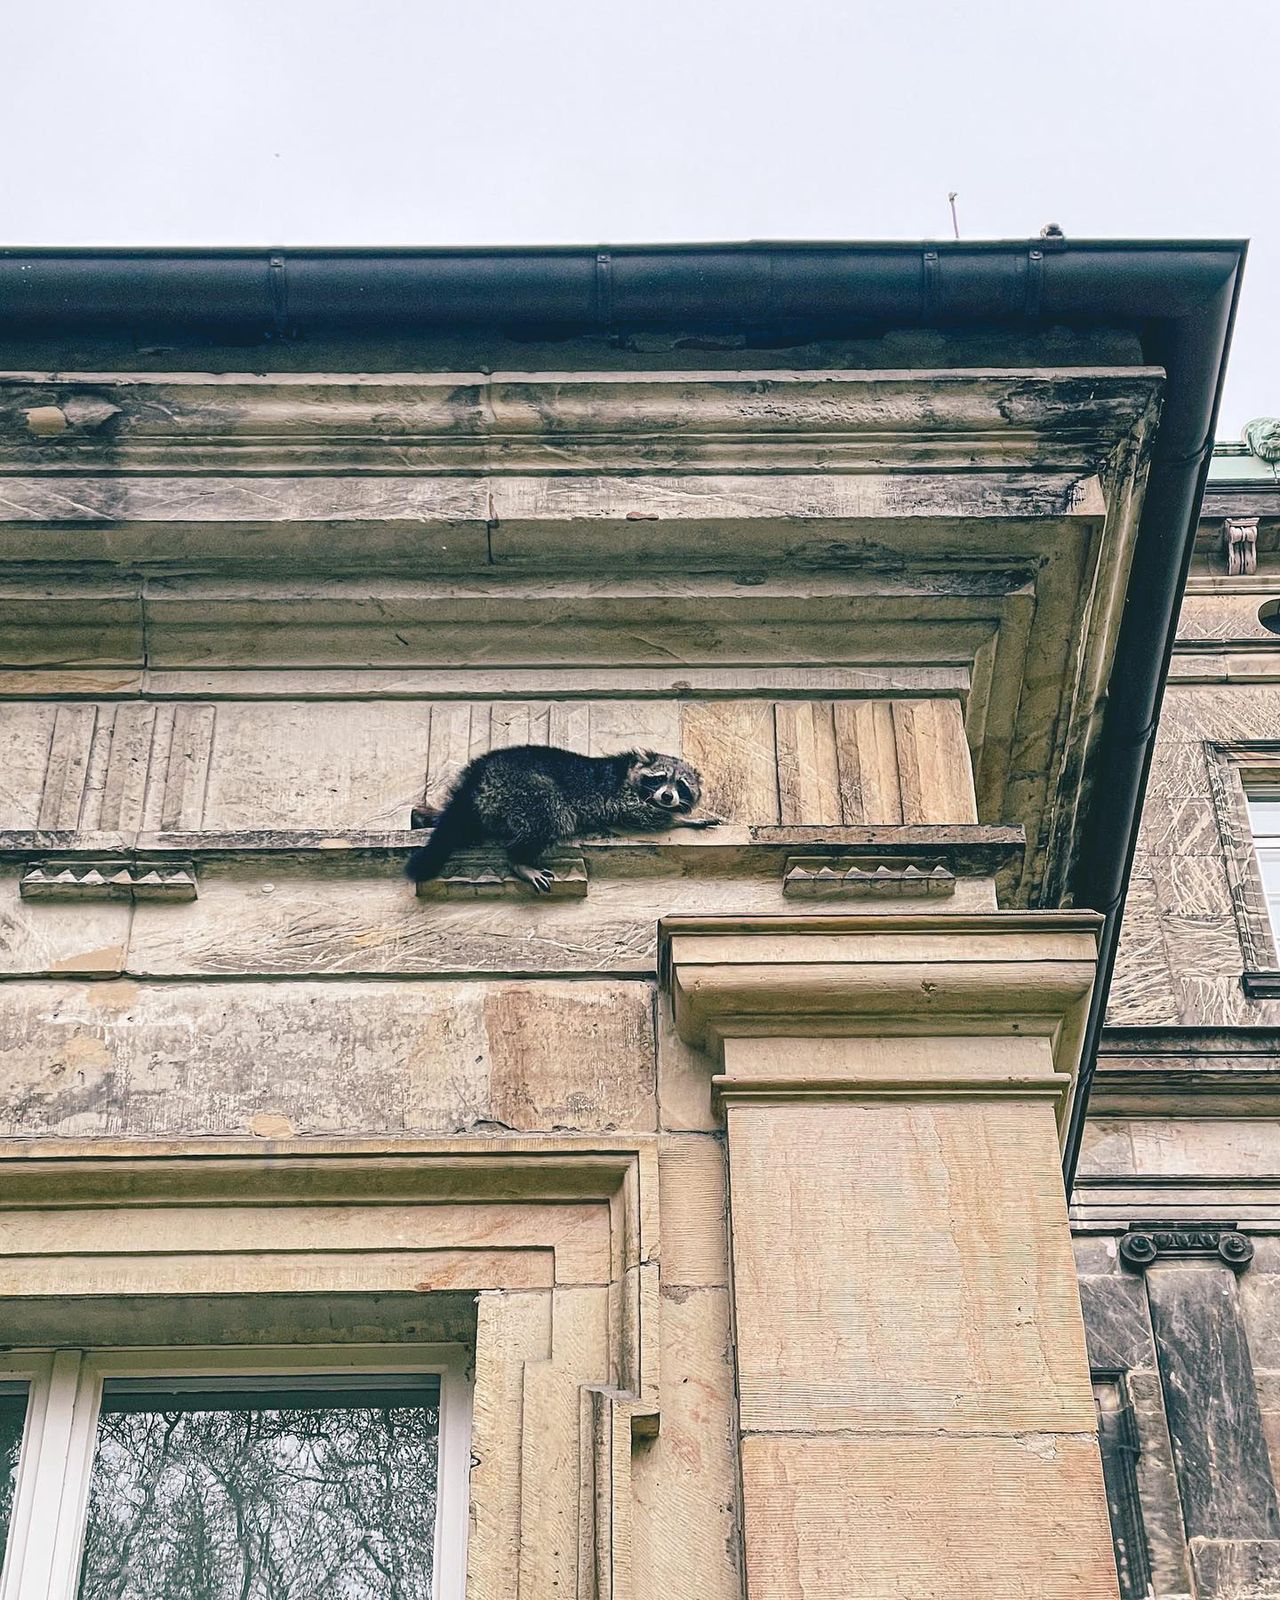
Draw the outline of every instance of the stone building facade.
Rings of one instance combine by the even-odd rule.
[[[255,1600],[578,1600],[1115,1597],[1114,1526],[1129,1592],[1230,1594],[1269,1569],[1275,1497],[1266,1461],[1267,984],[1275,966],[1234,784],[1265,781],[1267,639],[1254,590],[1219,576],[1209,510],[1184,623],[1213,647],[1181,648],[1089,1123],[1084,1116],[1154,706],[1195,518],[1242,255],[1236,246],[1071,246],[442,255],[0,256],[1,706],[0,1503],[4,1600],[249,1595]],[[543,899],[480,850],[416,895],[401,875],[412,810],[485,750],[522,743],[677,752],[701,770],[716,830],[568,841]],[[1193,1385],[1242,1398],[1236,1425],[1207,1427]],[[1241,1483],[1194,1496],[1229,1434]],[[1253,941],[1242,991],[1222,905]],[[1082,1318],[1062,1168],[1074,1169]]]
[[[1220,446],[1213,460],[1168,684],[1073,1207],[1083,1296],[1125,1595],[1269,1596],[1280,1593],[1280,1529],[1275,1488],[1280,1460],[1280,1127],[1274,1086],[1280,1048],[1280,997],[1272,802],[1280,793],[1279,491],[1273,423],[1246,429],[1247,444]]]

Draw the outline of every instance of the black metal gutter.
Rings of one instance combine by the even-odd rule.
[[[1191,315],[1216,293],[1243,253],[1240,243],[1042,241],[1024,243],[682,245],[530,249],[72,250],[0,247],[0,334],[168,329],[204,336],[306,337],[333,332],[407,332],[445,327],[505,327],[559,334],[597,330],[773,330],[1063,322],[1102,325]]]
[[[475,328],[548,339],[589,332],[743,333],[761,339],[852,336],[890,329],[1069,326],[1129,329],[1139,336],[1145,360],[1168,373],[1163,414],[1156,434],[1088,809],[1070,888],[1073,903],[1104,913],[1101,959],[1064,1163],[1069,1188],[1074,1175],[1163,689],[1207,471],[1246,247],[1239,241],[1036,241],[987,243],[771,244],[467,250],[0,250],[0,341],[52,334],[182,332],[197,338],[273,339]]]

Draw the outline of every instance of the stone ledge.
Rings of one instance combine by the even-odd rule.
[[[576,841],[571,848],[593,872],[619,876],[780,874],[799,845],[810,860],[820,855],[873,871],[880,863],[901,871],[907,864],[941,866],[956,876],[990,876],[1021,857],[1026,846],[1023,828],[974,824],[912,825],[724,826],[701,834],[688,829],[669,836],[645,835]],[[46,860],[52,863],[88,858],[125,864],[144,856],[171,864],[174,857],[187,861],[342,860],[363,864],[388,863],[427,841],[429,831],[397,830],[383,832],[292,830],[115,833],[47,830],[0,830],[0,861]]]

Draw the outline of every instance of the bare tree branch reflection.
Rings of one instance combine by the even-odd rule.
[[[7,1542],[28,1398],[23,1394],[0,1394],[0,1563],[2,1563]]]
[[[80,1600],[430,1600],[438,1466],[438,1409],[428,1404],[379,1404],[373,1395],[368,1405],[286,1404],[277,1409],[106,1410],[100,1420],[79,1594]]]

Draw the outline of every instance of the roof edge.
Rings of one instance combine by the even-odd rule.
[[[0,333],[169,330],[269,339],[340,331],[372,333],[461,326],[580,331],[898,327],[1072,321],[1105,325],[1184,315],[1219,292],[1237,270],[1246,246],[1237,241],[1036,241],[742,244],[458,249],[88,249],[0,248]]]

